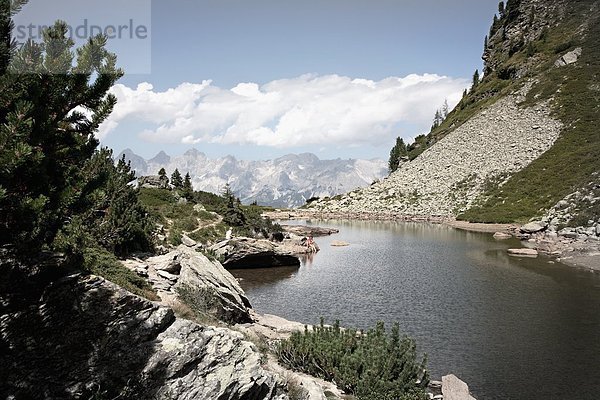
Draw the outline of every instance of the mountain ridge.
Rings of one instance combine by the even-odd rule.
[[[137,176],[154,175],[163,167],[169,175],[177,168],[183,175],[189,172],[195,189],[220,194],[228,183],[233,192],[246,204],[256,202],[262,205],[290,208],[304,205],[307,199],[314,197],[328,197],[366,186],[387,175],[387,166],[385,161],[377,159],[364,160],[360,159],[348,159],[322,160],[312,153],[288,154],[274,159],[257,161],[239,160],[230,155],[213,159],[196,149],[191,149],[179,156],[172,157],[161,151],[154,157],[146,160],[129,149],[125,149],[118,155],[117,159],[125,158],[131,165]]]

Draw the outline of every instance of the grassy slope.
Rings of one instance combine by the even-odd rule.
[[[479,206],[473,207],[458,218],[478,222],[521,222],[540,215],[565,196],[590,182],[593,178],[592,173],[600,170],[600,55],[600,19],[597,11],[593,16],[588,12],[593,1],[583,1],[570,5],[571,9],[559,29],[550,29],[546,38],[514,55],[507,63],[516,63],[526,55],[534,53],[540,62],[532,73],[539,81],[532,89],[524,105],[530,105],[553,97],[554,116],[564,122],[564,129],[554,146],[526,168],[513,176],[502,187],[493,187],[485,193]],[[583,54],[576,64],[558,68],[552,66],[558,56],[578,46],[583,47]],[[573,34],[584,20],[583,16],[590,18],[587,34],[582,38]]]

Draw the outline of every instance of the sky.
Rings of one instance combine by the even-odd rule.
[[[108,48],[115,52],[126,74],[111,90],[119,100],[112,114],[97,133],[101,143],[118,152],[127,148],[148,159],[161,150],[175,156],[193,147],[214,158],[230,154],[240,159],[268,159],[291,153],[312,152],[321,158],[386,158],[398,135],[410,143],[416,135],[428,132],[435,111],[447,99],[451,107],[458,102],[464,89],[469,86],[474,69],[481,68],[483,41],[497,7],[497,0],[276,0],[130,0],[126,1],[58,0],[63,5],[47,10],[46,0],[30,0],[21,13],[24,27],[33,19],[72,18],[73,31],[83,34],[94,25],[114,35],[108,40]]]

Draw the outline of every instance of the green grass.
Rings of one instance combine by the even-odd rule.
[[[582,2],[572,6],[570,13],[559,28],[549,32],[544,40],[537,42],[538,60],[542,60],[534,74],[539,80],[529,93],[523,106],[530,106],[553,97],[553,116],[564,124],[564,128],[554,146],[527,167],[514,175],[501,187],[496,186],[485,191],[481,204],[460,215],[459,219],[477,222],[522,222],[541,215],[565,196],[592,181],[594,172],[600,170],[600,93],[594,86],[600,78],[600,22],[597,14],[589,23],[589,31],[584,39],[572,35],[581,22],[581,15],[586,15],[584,10],[589,10],[590,2]],[[559,55],[579,45],[583,46],[583,53],[576,64],[557,68],[553,64]],[[597,211],[583,209],[582,212],[596,220],[598,216]]]
[[[135,294],[146,298],[150,300],[159,300],[158,296],[147,280],[139,276],[119,262],[115,256],[104,249],[96,248],[87,248],[84,252],[84,259],[83,266],[84,270],[92,274],[100,276],[110,281]]]
[[[209,243],[214,243],[225,238],[226,233],[228,226],[222,223],[218,223],[218,224],[200,229],[197,231],[189,234],[188,236],[192,239],[198,242],[206,244]]]

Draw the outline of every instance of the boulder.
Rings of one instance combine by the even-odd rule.
[[[127,398],[152,399],[282,399],[283,385],[279,377],[261,367],[261,355],[253,344],[245,341],[240,333],[224,328],[206,327],[187,320],[176,319],[172,310],[134,295],[100,277],[75,275],[59,279],[54,279],[33,285],[31,277],[14,285],[21,288],[2,287],[1,297],[19,295],[23,285],[29,285],[28,297],[12,303],[0,319],[3,347],[0,357],[0,392],[3,398]],[[6,293],[7,288],[18,293]]]
[[[539,232],[544,230],[548,228],[548,223],[546,222],[538,221],[534,221],[529,223],[522,226],[521,226],[520,230],[522,233],[531,234]]]
[[[582,53],[582,49],[583,48],[579,47],[569,52],[560,57],[555,63],[555,67],[560,67],[571,64],[575,63],[581,55]]]
[[[517,249],[508,249],[507,251],[509,255],[525,257],[534,257],[534,258],[538,256],[538,251],[534,249],[526,248],[519,248]]]
[[[186,235],[184,233],[181,237],[181,243],[188,247],[192,247],[197,245],[197,242]]]
[[[330,245],[336,247],[343,247],[351,245],[348,242],[336,240],[334,241],[332,241]]]
[[[138,178],[138,186],[145,188],[156,188],[167,189],[169,188],[168,179],[166,176],[162,177],[158,175],[152,175],[148,176],[142,176]]]
[[[197,313],[210,315],[222,321],[230,323],[241,323],[251,321],[250,310],[251,306],[245,294],[234,277],[216,260],[210,260],[204,255],[181,244],[177,249],[167,254],[150,258],[145,261],[151,269],[157,269],[159,274],[164,265],[170,265],[175,262],[179,265],[180,271],[173,289],[178,295],[181,301],[188,305]]]
[[[444,400],[476,400],[472,395],[471,397],[469,390],[468,385],[457,377],[451,373],[451,375],[442,376],[442,392]]]
[[[335,228],[324,228],[315,226],[295,225],[282,225],[283,230],[287,232],[302,236],[311,236],[315,237],[320,236],[327,236],[332,234],[339,233],[339,230]]]
[[[294,254],[292,249],[277,245],[269,240],[239,237],[217,243],[210,248],[213,251],[223,260],[223,266],[228,269],[245,268],[275,267],[278,266],[300,266],[300,259]]]
[[[512,238],[512,235],[508,233],[502,232],[496,232],[495,234],[494,232],[493,238],[499,240],[504,240]]]

